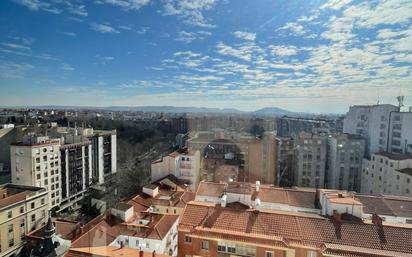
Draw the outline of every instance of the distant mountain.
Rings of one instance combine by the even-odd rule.
[[[106,107],[84,106],[68,106],[49,105],[45,106],[16,106],[12,107],[10,106],[4,108],[24,108],[43,109],[66,110],[82,110],[105,111],[133,111],[167,113],[203,113],[226,114],[246,114],[258,116],[284,116],[282,115],[293,116],[304,115],[304,113],[299,113],[286,110],[281,108],[275,107],[267,107],[254,111],[249,112],[247,111],[241,111],[237,109],[233,108],[219,108],[197,107],[185,107],[163,106],[110,106]]]
[[[257,115],[274,116],[281,116],[285,115],[290,116],[296,116],[298,113],[286,110],[281,108],[275,107],[267,107],[257,110],[254,112],[253,113]]]
[[[224,109],[218,108],[196,107],[185,107],[163,106],[151,106],[129,107],[115,106],[111,106],[104,109],[119,111],[133,111],[152,112],[175,113],[247,113],[242,111],[232,108],[222,108]]]

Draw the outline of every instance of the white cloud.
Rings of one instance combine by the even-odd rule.
[[[49,12],[55,14],[60,14],[65,12],[79,16],[83,16],[84,17],[89,15],[84,5],[79,4],[75,1],[67,1],[45,0],[14,0],[14,2],[26,7],[32,11],[44,11]]]
[[[77,34],[73,32],[67,32],[69,31],[66,32],[62,31],[64,32],[59,32],[60,34],[68,36],[73,37],[77,36]]]
[[[213,35],[211,34],[213,33],[206,31],[200,31],[194,32],[180,31],[175,39],[176,41],[180,41],[185,43],[189,43],[195,40],[199,39],[203,39],[207,36]]]
[[[386,0],[384,1],[379,1],[376,5],[372,5],[371,3],[367,1],[357,5],[353,5],[344,10],[343,15],[354,20],[355,25],[361,28],[371,28],[384,24],[390,25],[399,24],[405,24],[412,19],[411,12],[412,14],[412,2],[404,0]]]
[[[305,34],[306,32],[304,28],[301,24],[293,22],[288,22],[282,27],[276,30],[285,30],[290,31],[292,35],[300,36]]]
[[[256,35],[255,33],[240,31],[235,31],[233,34],[235,37],[246,40],[254,41],[256,39]]]
[[[150,0],[98,0],[97,3],[102,4],[109,4],[117,6],[122,8],[125,10],[137,10],[150,3]]]
[[[11,43],[0,43],[0,44],[9,48],[15,49],[17,50],[30,51],[31,49],[30,47],[22,45]]]
[[[298,52],[297,48],[293,46],[286,46],[270,45],[269,48],[271,52],[273,55],[282,56],[289,56],[296,55]]]
[[[216,45],[217,51],[218,53],[222,55],[227,55],[232,56],[245,61],[251,61],[252,57],[252,55],[249,51],[236,48],[233,47],[225,44],[221,42],[220,42]]]
[[[91,23],[90,26],[91,29],[98,32],[103,33],[120,33],[117,29],[113,27],[108,24],[105,24]]]
[[[10,79],[21,79],[25,77],[27,72],[35,68],[33,65],[25,63],[14,63],[7,62],[3,63],[0,63],[0,76],[1,78]]]
[[[62,65],[62,69],[66,71],[71,71],[75,70],[71,65],[63,63]]]
[[[218,0],[162,0],[164,9],[162,14],[168,16],[176,16],[180,19],[185,23],[191,25],[202,27],[210,27],[208,28],[214,27],[207,18],[204,17],[203,12],[211,10],[217,4]]]
[[[329,0],[329,1],[320,7],[320,9],[331,9],[338,10],[340,9],[351,2],[353,0]]]

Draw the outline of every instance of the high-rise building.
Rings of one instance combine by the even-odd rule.
[[[308,187],[324,188],[325,176],[326,152],[326,138],[321,136],[316,135],[309,133],[304,133],[302,132],[296,137],[294,151],[295,151],[294,160],[293,177],[294,185]]]
[[[388,194],[395,195],[412,196],[412,154],[394,154],[383,152],[379,153],[373,154],[370,159],[363,159],[361,186],[361,192],[369,194]]]
[[[289,137],[280,137],[279,139],[280,143],[279,150],[280,148],[279,159],[279,166],[278,179],[279,185],[284,186],[292,186],[293,184],[293,176],[292,171],[293,171],[294,147],[294,143],[293,138]]]
[[[239,168],[239,174],[238,179],[241,181],[254,181],[258,180],[268,184],[276,184],[278,168],[278,148],[279,142],[275,131],[266,131],[259,137],[246,133],[230,132],[223,130],[217,130],[213,131],[207,131],[199,132],[193,137],[187,140],[189,150],[199,150],[201,153],[202,163],[202,167],[209,172],[214,171],[219,167],[223,165],[231,165]],[[209,174],[208,180],[213,181],[214,174]]]
[[[327,154],[326,183],[325,182],[327,188],[360,192],[360,184],[362,164],[365,148],[365,140],[359,136],[347,134],[341,134],[328,136]]]
[[[388,143],[387,150],[388,152],[397,153],[412,153],[412,111],[408,112],[392,112],[390,116],[390,120],[388,137],[387,142]]]
[[[366,139],[366,156],[369,156],[373,153],[383,151],[387,151],[387,147],[389,136],[389,127],[391,116],[395,113],[399,111],[399,107],[388,104],[381,105],[359,105],[351,106],[344,120],[343,133],[360,135]]]
[[[169,175],[173,175],[178,178],[183,180],[188,181],[188,184],[192,191],[195,191],[199,183],[200,179],[200,151],[197,150],[189,151],[186,149],[182,149],[169,154],[156,161],[152,162],[151,167],[151,181],[156,181],[165,177]]]
[[[45,225],[47,220],[48,206],[48,193],[46,189],[37,187],[17,185],[7,184],[0,188],[0,256],[14,256],[18,255],[25,243],[25,234],[39,228]]]
[[[11,167],[12,183],[30,186],[43,187],[47,189],[49,193],[49,207],[52,208],[58,206],[61,201],[61,162],[60,147],[61,143],[60,139],[49,139],[49,137],[38,137],[31,135],[24,136],[22,142],[13,144],[10,147]]]
[[[92,133],[86,135],[92,143],[92,161],[93,178],[95,178],[99,184],[108,184],[113,180],[113,176],[117,171],[117,152],[116,148],[117,144],[116,135],[116,130],[111,131],[95,130],[92,129]]]
[[[75,142],[70,143],[66,141],[60,148],[61,156],[61,203],[60,209],[73,208],[77,207],[77,202],[81,200],[85,195],[88,188],[92,181],[92,149],[91,142],[87,139],[83,141]]]

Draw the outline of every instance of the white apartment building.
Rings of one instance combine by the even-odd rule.
[[[343,131],[344,133],[360,135],[366,139],[366,155],[369,156],[371,154],[376,152],[387,151],[389,128],[389,122],[391,117],[391,113],[398,112],[400,107],[388,104],[384,104],[382,105],[361,105],[351,106],[348,113],[346,115],[344,120]]]
[[[365,158],[363,161],[361,185],[361,192],[369,194],[386,194],[393,195],[412,196],[412,155],[408,154],[392,154],[383,152],[381,153],[372,154],[370,160]]]
[[[338,135],[328,136],[327,164],[326,175],[326,187],[332,189],[346,190],[360,192],[360,185],[362,164],[365,148],[365,140],[359,136],[347,134],[342,134]]]
[[[408,112],[392,112],[390,118],[390,122],[388,138],[387,143],[388,141],[388,147],[387,151],[394,153],[408,153],[412,154],[412,111]]]
[[[189,183],[189,187],[193,192],[197,187],[200,180],[200,151],[196,150],[197,151],[179,150],[181,151],[176,151],[155,161],[151,164],[151,181],[156,181],[165,177],[170,174],[180,179],[187,180]]]
[[[293,168],[293,177],[294,185],[306,187],[319,188],[323,188],[324,186],[326,157],[326,139],[327,138],[308,133],[300,133],[296,139],[294,148],[295,150]]]
[[[12,179],[12,183],[21,185],[41,187],[46,188],[49,193],[49,208],[57,207],[61,201],[61,187],[60,180],[61,176],[60,139],[50,139],[47,137],[36,137],[32,135],[28,135],[23,138],[23,142],[10,145],[11,171]]]

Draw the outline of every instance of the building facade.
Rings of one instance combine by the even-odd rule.
[[[46,188],[49,194],[49,207],[52,208],[57,207],[61,201],[61,170],[60,139],[49,139],[49,137],[38,137],[31,135],[26,135],[21,143],[12,144],[10,148],[12,183],[30,186],[42,187]]]
[[[366,141],[366,150],[365,154],[368,156],[376,152],[387,151],[387,147],[391,116],[395,113],[399,111],[399,107],[388,104],[382,105],[361,105],[351,106],[344,119],[343,133],[345,133],[358,135],[364,137]]]
[[[394,154],[382,152],[381,153],[372,154],[371,159],[363,159],[361,186],[361,192],[369,194],[384,194],[408,196],[412,196],[412,155],[408,154]]]
[[[47,220],[47,215],[49,207],[48,193],[46,189],[37,187],[16,185],[12,184],[6,184],[0,188],[0,256],[14,256],[19,253],[25,242],[25,235],[29,232],[41,227],[45,225]]]
[[[391,113],[389,129],[388,137],[387,142],[388,143],[387,150],[388,152],[404,154],[408,153],[412,155],[412,111],[408,112],[393,112]]]
[[[61,187],[62,197],[60,209],[72,208],[76,208],[77,204],[85,195],[92,181],[92,147],[90,141],[84,141],[82,142],[66,144],[62,145],[60,149],[61,155]]]
[[[327,142],[327,158],[326,181],[326,187],[332,189],[346,190],[359,192],[360,188],[362,161],[365,149],[365,140],[359,136],[345,134],[341,134],[328,137]]]
[[[321,136],[316,135],[307,133],[300,133],[295,140],[295,150],[294,160],[293,177],[294,185],[298,186],[318,188],[323,188],[325,183],[326,149],[326,138]]]

